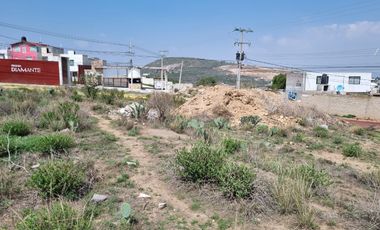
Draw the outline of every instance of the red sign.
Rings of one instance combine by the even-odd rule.
[[[59,67],[58,62],[26,60],[6,59],[0,59],[0,82],[9,83],[31,84],[50,85],[59,85]]]

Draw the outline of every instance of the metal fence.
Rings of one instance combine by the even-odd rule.
[[[126,78],[112,78],[106,77],[104,78],[103,79],[103,86],[108,87],[113,87],[128,88],[128,79]]]

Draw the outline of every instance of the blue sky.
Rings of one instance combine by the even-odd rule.
[[[3,0],[0,21],[49,31],[107,41],[127,43],[131,42],[136,45],[152,51],[169,50],[169,56],[186,56],[225,60],[233,60],[236,49],[233,45],[239,35],[231,31],[237,26],[250,28],[255,31],[245,36],[254,45],[246,48],[247,57],[282,64],[296,66],[325,65],[380,65],[380,60],[376,50],[379,45],[380,27],[380,1],[372,0],[322,0],[316,1],[294,0],[268,0],[264,1],[250,0],[235,1],[219,0],[194,0],[190,1],[158,0],[72,1],[74,0],[58,1],[39,0],[33,1],[21,0],[16,2]],[[127,47],[95,44],[87,42],[70,40],[0,27],[0,34],[18,38],[24,35],[30,40],[46,42],[53,45],[80,49],[125,51]],[[111,61],[128,61],[129,57],[117,56],[102,56]],[[152,60],[146,58],[135,58],[135,63],[144,64]],[[0,37],[0,43],[8,43],[12,40]],[[147,54],[137,49],[137,54]]]

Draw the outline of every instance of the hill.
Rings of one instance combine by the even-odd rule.
[[[236,69],[236,65],[225,61],[221,61],[204,59],[183,57],[169,57],[164,59],[164,65],[168,65],[173,64],[184,62],[183,72],[182,77],[182,82],[187,83],[196,83],[199,79],[203,77],[207,77],[211,76],[216,78],[220,82],[227,84],[234,85],[236,81],[236,74],[234,68]],[[263,73],[260,77],[260,75],[253,75],[243,70],[241,79],[242,81],[242,85],[260,87],[264,86],[270,82],[271,78],[266,77]],[[178,82],[179,74],[180,70],[179,68],[168,74],[171,81]],[[145,66],[153,67],[157,67],[161,65],[160,60],[157,60]],[[144,70],[154,76],[159,76],[159,71],[148,71]]]

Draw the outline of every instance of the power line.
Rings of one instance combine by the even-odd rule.
[[[18,25],[8,23],[0,21],[0,27],[4,27],[17,30],[30,32],[34,33],[47,35],[49,36],[67,39],[71,40],[84,41],[92,43],[103,44],[105,44],[117,46],[130,47],[130,44],[121,43],[117,42],[112,42],[95,39],[87,38],[83,37],[75,36],[59,33],[43,30],[37,29],[35,28]],[[155,55],[159,55],[158,53],[149,50],[138,46],[133,47],[143,52]]]

